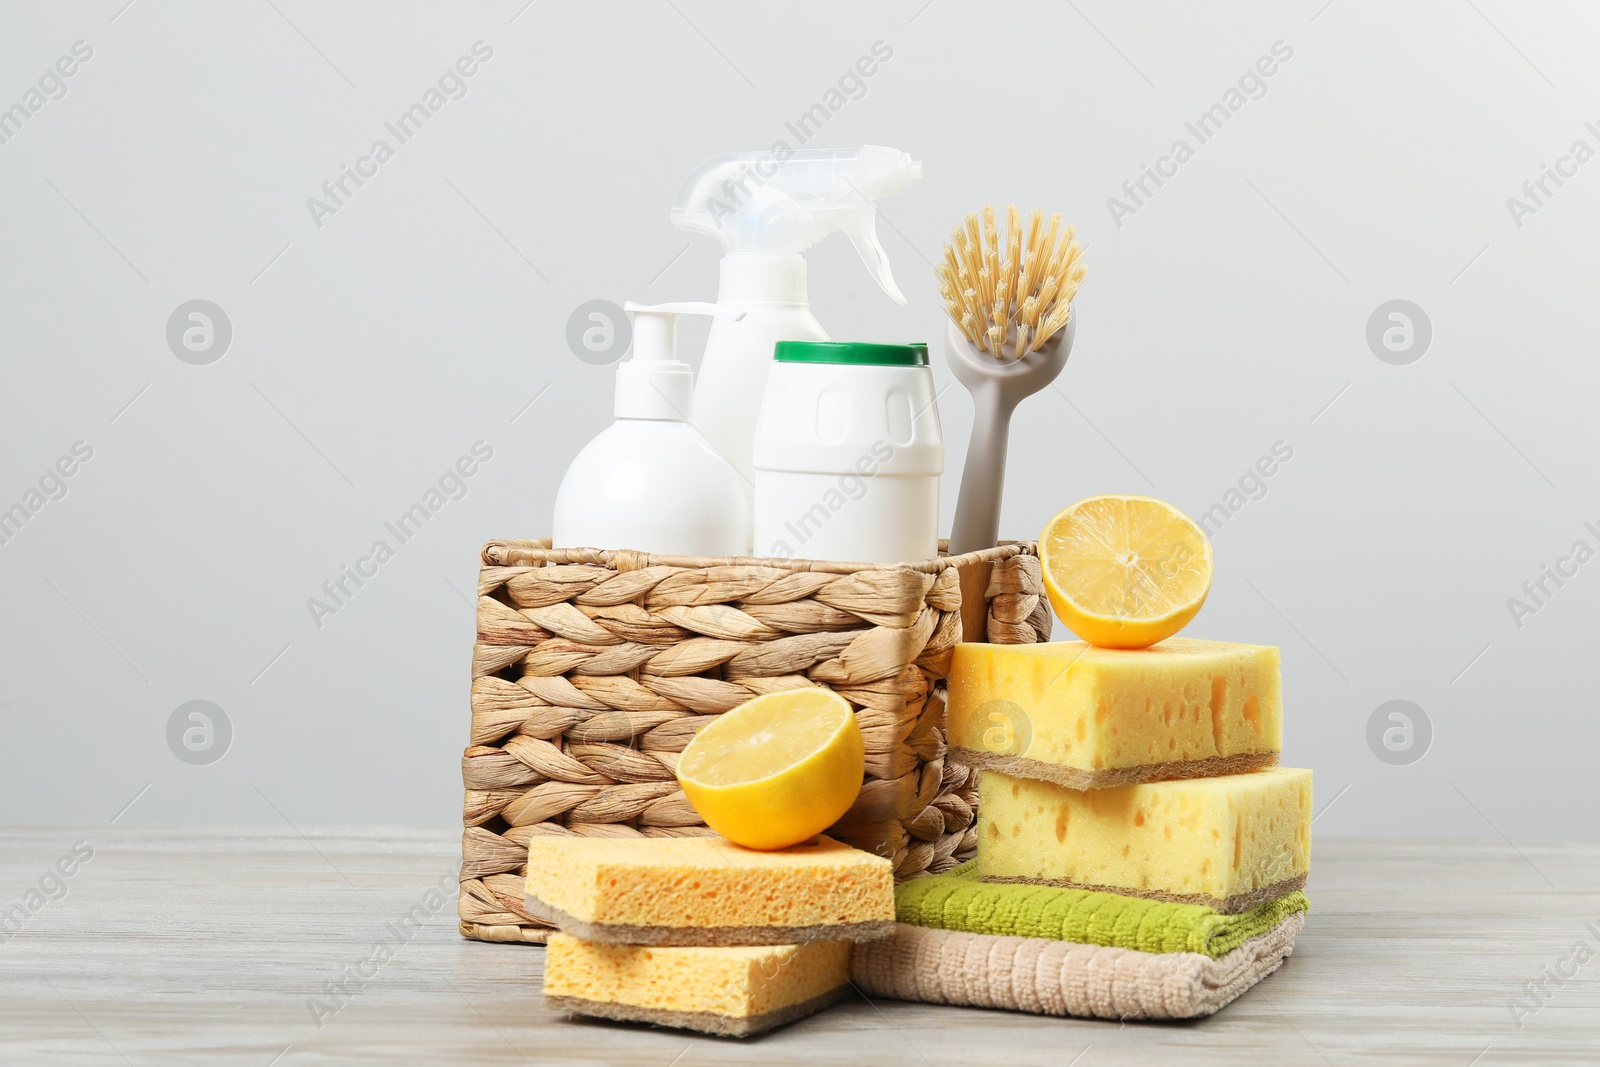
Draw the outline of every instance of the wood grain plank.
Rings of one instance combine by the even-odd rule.
[[[1309,887],[1314,909],[1294,956],[1278,974],[1214,1018],[1186,1024],[1119,1024],[856,999],[748,1045],[624,1025],[567,1021],[540,1002],[541,947],[465,942],[455,930],[456,832],[360,828],[278,833],[264,829],[85,827],[0,828],[0,918],[10,915],[0,954],[0,1059],[16,1063],[308,1065],[342,1063],[451,1063],[784,1064],[1066,1065],[1129,1064],[1442,1064],[1597,1063],[1600,1047],[1600,843],[1472,841],[1319,840]],[[1595,953],[1571,981],[1546,983],[1547,997],[1533,998],[1525,986],[1570,957],[1579,942]],[[94,854],[58,886],[46,873],[80,841]],[[1528,1008],[1518,1026],[1510,1005],[1518,996]]]

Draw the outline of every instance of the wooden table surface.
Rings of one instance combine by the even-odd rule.
[[[1600,1064],[1600,843],[1433,842],[1327,839],[1316,842],[1309,923],[1284,968],[1215,1017],[1185,1024],[1108,1023],[857,998],[756,1041],[741,1043],[628,1025],[569,1021],[542,1006],[542,947],[465,942],[456,932],[455,902],[434,887],[453,885],[458,841],[448,832],[381,829],[294,831],[98,826],[0,828],[0,1062],[24,1064],[232,1064],[285,1067],[335,1063],[610,1063],[681,1067],[697,1064],[859,1063],[1052,1065],[1153,1064],[1393,1065]]]

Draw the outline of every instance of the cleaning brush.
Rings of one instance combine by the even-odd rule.
[[[1053,382],[1065,365],[1077,330],[1071,305],[1087,272],[1073,226],[1061,227],[1062,215],[1052,214],[1046,227],[1042,211],[1034,210],[1024,231],[1019,210],[1009,206],[1003,235],[997,228],[993,207],[967,216],[944,249],[944,259],[935,269],[950,321],[946,331],[946,350],[951,371],[973,395],[974,418],[948,550],[953,555],[996,546],[1011,415],[1018,402]],[[981,588],[975,590],[976,603],[982,604]]]
[[[1087,272],[1073,226],[1061,230],[1062,215],[1052,213],[1046,229],[1042,209],[1032,211],[1025,233],[1017,205],[1008,205],[1005,234],[998,232],[993,205],[983,207],[981,230],[978,214],[967,214],[963,225],[954,230],[936,272],[948,315],[971,344],[1005,362],[1038,350],[1070,321],[1073,300]]]

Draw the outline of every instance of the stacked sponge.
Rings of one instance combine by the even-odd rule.
[[[1309,863],[1310,771],[1276,768],[1282,735],[1280,663],[1276,648],[1173,637],[1146,650],[1112,650],[1074,642],[1029,646],[961,645],[952,664],[950,735],[955,757],[986,769],[980,787],[979,870],[987,881],[1026,881],[1086,887],[1239,911],[1301,887]]]
[[[895,907],[891,862],[824,837],[780,851],[752,851],[719,837],[628,839],[545,837],[532,840],[528,867],[527,910],[559,926],[546,953],[544,991],[548,1004],[572,1014],[661,1024],[726,1036],[748,1036],[805,1017],[840,999],[848,992],[852,942],[889,936],[894,930]]]
[[[857,959],[857,980],[885,995],[1110,1017],[1179,1017],[1214,1012],[1282,963],[1304,918],[1311,821],[1311,772],[1276,767],[1281,744],[1281,686],[1276,648],[1172,637],[1146,650],[1114,650],[1073,642],[1026,646],[962,644],[955,651],[950,675],[949,738],[952,758],[981,768],[977,860],[958,871],[901,887],[899,934]],[[968,956],[985,962],[964,988],[933,978]],[[1231,931],[1228,937],[1190,941],[1170,934],[1199,929]],[[1063,968],[1038,989],[1042,958]],[[1026,960],[1027,983],[1007,971],[1013,960]]]

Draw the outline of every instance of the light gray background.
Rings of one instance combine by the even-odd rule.
[[[1590,5],[1348,0],[1235,4],[807,4],[791,13],[697,0],[621,4],[199,3],[108,2],[0,8],[0,108],[12,105],[79,39],[95,54],[0,152],[1,507],[10,506],[78,439],[95,455],[0,553],[0,811],[6,819],[453,824],[458,819],[477,546],[490,537],[544,535],[564,465],[609,419],[613,371],[576,360],[563,340],[568,316],[584,300],[713,299],[718,249],[668,224],[677,185],[705,156],[768,147],[880,39],[894,54],[810,144],[891,144],[926,161],[926,178],[883,208],[881,233],[910,306],[891,305],[838,236],[810,253],[814,310],[836,339],[937,338],[944,324],[929,264],[961,214],[991,200],[1065,211],[1089,249],[1076,349],[1060,384],[1018,411],[1003,532],[1031,537],[1058,508],[1093,492],[1151,492],[1198,515],[1280,439],[1295,455],[1216,537],[1216,583],[1193,634],[1283,646],[1287,763],[1316,769],[1320,834],[1595,836],[1596,707],[1591,662],[1600,562],[1590,563],[1518,629],[1505,602],[1598,521],[1592,344],[1600,162],[1589,163],[1518,229],[1505,202],[1600,119],[1599,14]],[[451,502],[320,630],[305,605],[478,439],[495,449],[463,499]],[[495,50],[469,85],[319,230],[305,204],[479,39]],[[1143,208],[1116,227],[1105,202],[1158,156],[1280,39],[1294,56]],[[235,333],[225,357],[208,367],[179,362],[164,340],[169,314],[197,297],[224,307]],[[214,700],[232,720],[231,750],[209,767],[181,763],[165,741],[169,715],[191,699]],[[1425,308],[1435,339],[1419,363],[1391,367],[1367,348],[1368,315],[1397,297]],[[1434,725],[1425,759],[1391,767],[1368,750],[1368,716],[1391,698],[1417,702]],[[971,411],[958,387],[944,394],[947,527]],[[683,350],[697,357],[705,326],[685,325]]]

